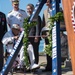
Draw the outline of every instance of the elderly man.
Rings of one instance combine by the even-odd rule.
[[[16,43],[20,35],[21,32],[20,27],[18,24],[13,24],[10,31],[9,31],[4,36],[2,40],[2,43],[5,44],[7,46],[7,52],[10,54],[12,51],[15,44]],[[40,66],[34,63],[34,60],[35,60],[34,53],[33,53],[33,48],[32,45],[29,45],[27,50],[28,50],[28,53],[30,58],[30,62],[31,62],[30,69],[35,69],[35,68],[38,68]],[[24,53],[24,47],[22,46],[19,54],[20,56],[18,61],[19,61],[18,68],[23,68],[23,65],[24,65],[23,57],[24,58],[23,52]],[[30,49],[30,48],[32,48]],[[31,50],[32,49],[32,50]],[[17,60],[17,59],[16,60]]]
[[[68,60],[68,44],[67,35],[63,33],[63,31],[60,32],[61,44],[61,52],[62,64],[67,58]]]

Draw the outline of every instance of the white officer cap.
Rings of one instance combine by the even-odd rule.
[[[19,0],[11,0],[11,2],[15,4],[19,4]]]
[[[18,29],[20,29],[20,26],[17,24],[13,24],[11,28]]]
[[[43,27],[41,31],[41,32],[45,31],[49,31],[49,28],[47,27]]]

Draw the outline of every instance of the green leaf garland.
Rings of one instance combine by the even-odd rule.
[[[49,33],[50,34],[48,38],[49,40],[49,44],[45,46],[45,53],[52,57],[52,29],[54,25],[55,20],[56,22],[60,21],[64,21],[63,13],[62,12],[58,12],[58,13],[51,17],[49,19],[50,26],[48,27],[50,28]]]
[[[28,45],[28,39],[29,29],[37,24],[35,21],[34,21],[30,23],[28,22],[29,18],[28,18],[24,19],[23,27],[24,29],[24,36],[23,40],[24,46],[24,59],[27,69],[29,67],[30,63],[29,62],[27,49]]]

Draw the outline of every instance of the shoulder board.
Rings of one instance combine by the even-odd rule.
[[[8,12],[11,13],[13,11]]]
[[[20,9],[21,11],[26,12],[24,10]]]

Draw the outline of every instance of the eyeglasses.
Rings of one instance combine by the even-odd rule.
[[[16,31],[20,31],[20,29],[18,29],[12,28]]]

